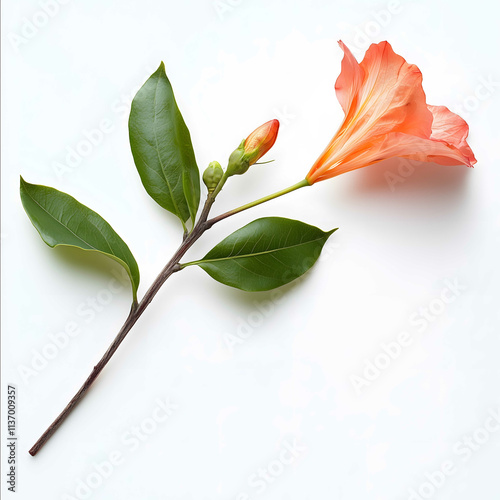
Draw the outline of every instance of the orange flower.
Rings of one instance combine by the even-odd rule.
[[[368,49],[362,62],[358,63],[347,47],[340,41],[344,54],[340,73],[335,86],[337,97],[344,111],[345,118],[339,130],[306,176],[309,185],[395,156],[447,165],[463,164],[471,167],[477,162],[466,140],[469,129],[465,121],[445,107],[427,105],[420,70],[395,53],[388,42],[373,44]]]

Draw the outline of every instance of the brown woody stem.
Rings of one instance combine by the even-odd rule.
[[[134,303],[126,320],[118,334],[111,344],[106,352],[101,359],[94,367],[91,373],[79,390],[60,414],[52,423],[29,451],[30,455],[35,456],[77,405],[84,397],[92,385],[134,325],[146,309],[154,297],[165,282],[172,274],[180,270],[179,261],[193,244],[200,238],[202,234],[212,226],[206,223],[211,207],[215,199],[213,196],[209,195],[199,219],[192,231],[186,235],[181,245],[168,263],[157,277],[144,296],[140,303]]]
[[[79,390],[60,414],[52,423],[28,452],[34,457],[87,393],[93,383],[107,364],[129,332],[146,309],[161,287],[170,276],[183,268],[179,264],[180,260],[196,241],[209,229],[216,223],[230,216],[309,185],[308,180],[303,180],[285,189],[237,208],[208,220],[208,215],[217,195],[228,178],[226,173],[214,192],[208,196],[198,221],[190,233],[184,232],[183,242],[170,260],[155,280],[139,303],[135,302],[132,306],[130,313],[118,334],[111,344],[108,349]]]

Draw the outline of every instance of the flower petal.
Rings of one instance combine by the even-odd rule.
[[[451,144],[436,140],[417,137],[412,135],[395,132],[363,144],[363,149],[358,149],[340,163],[325,171],[317,171],[309,177],[311,183],[334,177],[344,173],[368,166],[390,158],[397,157],[410,159],[423,162],[432,162],[443,165],[465,165],[472,167],[476,161],[468,145],[460,149]]]
[[[427,106],[433,115],[432,131],[431,138],[436,141],[441,141],[451,145],[460,150],[463,155],[468,159],[468,165],[471,166],[477,162],[473,153],[466,140],[469,133],[469,128],[467,123],[459,116],[452,112],[446,106],[432,106]]]
[[[372,44],[367,51],[363,60],[360,65],[366,76],[360,98],[361,107],[356,120],[356,128],[365,131],[369,129],[370,136],[396,131],[430,138],[432,119],[432,114],[427,107],[425,94],[422,87],[422,75],[419,69],[414,64],[408,64],[404,58],[394,52],[389,42],[382,42],[378,44]]]
[[[469,146],[459,148],[449,143],[431,139],[424,139],[404,134],[397,134],[394,138],[387,137],[389,142],[393,141],[397,146],[390,147],[389,151],[399,151],[395,156],[412,159],[420,161],[432,162],[443,165],[466,165],[471,167],[477,162]]]
[[[345,115],[348,116],[351,108],[356,110],[357,97],[364,78],[364,72],[351,52],[345,44],[341,41],[338,42],[344,52],[344,56],[342,60],[340,74],[335,83],[335,89],[338,101],[341,105]]]

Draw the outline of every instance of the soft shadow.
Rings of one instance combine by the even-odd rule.
[[[60,246],[55,248],[50,252],[59,265],[63,267],[63,271],[74,273],[76,277],[80,273],[89,276],[111,276],[117,272],[121,273],[123,268],[119,263],[110,258],[95,251],[86,251],[78,248],[65,246]],[[113,270],[115,271],[112,275]]]
[[[355,173],[357,180],[353,183],[351,194],[365,195],[369,193],[380,192],[384,194],[401,191],[409,195],[412,194],[417,195],[422,194],[426,195],[438,193],[453,198],[461,195],[466,185],[466,181],[472,170],[465,166],[446,166],[430,163],[411,161],[398,158],[393,158],[377,164],[361,169]]]
[[[346,179],[331,188],[335,190],[332,203],[335,210],[347,209],[346,222],[366,232],[368,238],[375,232],[393,246],[407,253],[409,258],[417,259],[424,255],[428,258],[443,259],[445,255],[458,255],[456,249],[463,245],[465,234],[473,234],[476,224],[473,203],[474,199],[469,180],[474,170],[465,166],[445,166],[431,163],[411,162],[395,158],[359,170],[346,175]]]
[[[358,212],[369,220],[372,216],[387,217],[396,223],[406,219],[420,225],[424,220],[436,228],[446,226],[450,229],[454,228],[468,217],[471,199],[468,192],[469,176],[474,174],[473,169],[463,166],[446,166],[430,163],[408,162],[397,157],[350,173],[339,184],[331,187],[336,191],[332,202],[336,209],[347,206],[351,214]],[[380,223],[384,224],[383,220],[379,219]]]
[[[225,304],[230,304],[235,306],[244,308],[247,313],[255,309],[256,303],[273,302],[277,303],[287,297],[291,296],[294,292],[294,290],[298,288],[309,280],[314,272],[314,267],[300,277],[291,282],[276,289],[268,291],[256,292],[248,292],[230,287],[218,287],[217,293],[221,296],[221,301]]]

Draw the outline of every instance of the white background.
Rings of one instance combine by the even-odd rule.
[[[498,121],[500,94],[498,7],[494,1],[253,1],[65,0],[47,20],[39,1],[2,1],[3,45],[3,173],[2,177],[3,315],[2,403],[7,382],[18,386],[18,493],[20,499],[114,498],[160,500],[308,500],[499,499],[500,431],[495,433],[491,415],[500,409],[498,253],[500,249]],[[191,134],[201,170],[213,159],[223,162],[244,136],[265,121],[277,117],[283,122],[278,142],[269,157],[277,160],[230,181],[214,208],[217,213],[300,181],[339,125],[343,115],[333,91],[342,55],[335,41],[342,38],[360,60],[369,43],[388,39],[398,53],[421,68],[429,103],[446,105],[466,118],[471,128],[470,143],[479,161],[475,169],[391,161],[327,181],[228,220],[214,228],[189,254],[197,258],[230,232],[259,216],[276,215],[299,219],[322,228],[340,227],[327,244],[323,258],[298,286],[287,286],[278,304],[269,293],[250,294],[224,287],[194,267],[168,281],[86,398],[35,459],[26,452],[78,388],[111,341],[128,312],[130,288],[111,295],[108,285],[119,268],[108,260],[64,249],[52,250],[43,243],[23,212],[18,193],[19,176],[66,191],[104,216],[130,246],[140,265],[142,294],[180,242],[180,223],[148,198],[136,173],[128,143],[127,116],[130,99],[163,59]],[[413,342],[359,391],[353,383],[372,361],[384,362],[382,344],[393,342],[405,331]],[[55,165],[65,163],[69,148],[76,148],[104,122],[107,131],[78,165],[61,175]],[[170,418],[151,431],[158,398],[177,405]],[[52,338],[75,322],[80,332],[54,351]],[[94,467],[118,452],[123,458],[106,479]],[[453,471],[438,489],[428,480],[446,462],[452,462]],[[295,441],[301,450],[291,465],[277,462],[285,446]],[[152,432],[134,451],[128,433],[141,425]],[[448,305],[439,298],[449,282],[461,286]],[[255,478],[270,466],[270,483]],[[245,334],[246,338],[231,349],[227,341]],[[88,301],[96,301],[98,312],[88,313]],[[10,499],[2,468],[2,492]]]

